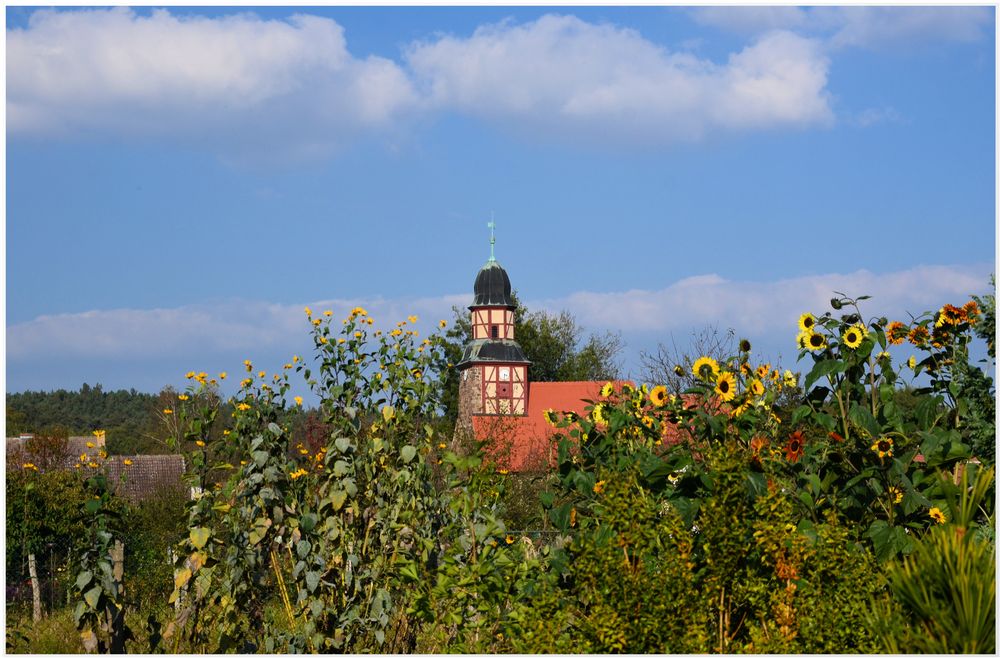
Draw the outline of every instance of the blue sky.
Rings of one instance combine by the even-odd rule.
[[[530,308],[572,311],[588,330],[622,332],[625,369],[638,377],[638,354],[713,323],[751,338],[763,354],[794,364],[794,321],[802,310],[823,311],[833,289],[872,296],[870,312],[904,317],[985,292],[995,263],[995,40],[993,7],[563,8],[148,8],[104,10],[7,8],[6,390],[76,388],[83,382],[154,391],[167,384],[183,385],[187,370],[237,371],[244,357],[271,369],[308,347],[303,305],[340,311],[362,303],[387,325],[415,312],[427,326],[471,300],[471,282],[488,255],[487,220],[497,217],[497,256]]]

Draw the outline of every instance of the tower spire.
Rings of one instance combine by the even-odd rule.
[[[495,236],[494,232],[495,228],[495,223],[493,213],[491,210],[491,219],[489,223],[488,221],[487,227],[490,228],[490,255],[489,262],[495,262],[496,260],[494,254]]]

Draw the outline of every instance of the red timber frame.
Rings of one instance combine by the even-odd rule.
[[[514,319],[513,310],[503,307],[481,307],[471,307],[472,333],[472,339],[493,339],[514,340]]]
[[[528,406],[527,366],[523,364],[485,363],[478,366],[482,369],[481,383],[482,389],[483,413],[487,415],[515,415],[522,416],[526,414]]]

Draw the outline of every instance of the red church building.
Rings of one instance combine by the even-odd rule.
[[[512,471],[525,471],[545,468],[551,461],[552,445],[549,439],[554,428],[545,422],[544,410],[584,412],[588,400],[597,400],[604,381],[554,382],[531,382],[529,363],[515,337],[514,306],[508,274],[492,255],[478,274],[474,286],[474,300],[469,309],[471,313],[472,335],[456,368],[460,376],[457,433],[472,433],[477,440],[489,441],[496,461]]]

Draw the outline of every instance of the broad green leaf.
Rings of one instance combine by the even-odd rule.
[[[405,445],[401,450],[400,454],[402,459],[404,463],[409,463],[416,455],[417,450],[414,446],[410,445]]]
[[[97,609],[100,597],[104,590],[99,586],[95,586],[84,593],[84,599],[91,609]]]
[[[195,527],[190,530],[190,541],[195,548],[200,549],[205,546],[212,533],[210,529],[202,527]]]
[[[93,580],[93,572],[88,570],[89,571],[82,571],[78,576],[76,580],[76,586],[78,590],[83,591],[86,586]]]
[[[316,515],[312,513],[305,513],[300,518],[300,526],[304,532],[311,532],[314,527],[316,526],[318,519]]]
[[[342,491],[333,491],[330,496],[330,500],[334,510],[336,511],[340,510],[343,506],[347,498],[346,492]]]

